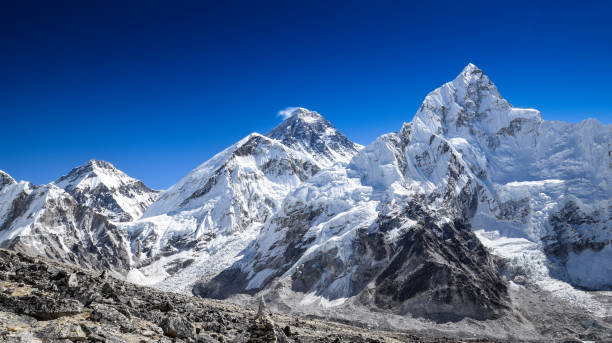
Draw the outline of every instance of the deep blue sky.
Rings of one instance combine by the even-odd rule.
[[[303,106],[320,112],[350,138],[365,145],[379,135],[399,129],[402,122],[410,120],[428,92],[454,78],[469,61],[483,69],[513,105],[540,109],[545,119],[576,122],[591,116],[605,123],[612,123],[612,2],[566,1],[469,1],[425,1],[421,3],[373,1],[192,2],[174,1],[75,1],[0,1],[0,167],[16,178],[45,184],[91,158],[104,159],[155,188],[167,188],[209,157],[253,131],[265,133],[281,122],[276,112],[290,106]]]

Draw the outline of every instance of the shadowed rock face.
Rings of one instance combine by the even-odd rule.
[[[470,226],[460,219],[440,227],[421,221],[401,238],[393,248],[394,252],[384,270],[376,277],[374,290],[363,296],[362,300],[374,302],[378,307],[394,309],[400,313],[410,313],[415,316],[429,318],[440,322],[461,320],[466,317],[482,320],[500,317],[503,311],[510,308],[506,282],[500,274],[496,262],[473,234]],[[394,220],[391,218],[384,218],[383,223]]]
[[[612,208],[607,210],[601,209],[587,212],[573,201],[569,200],[557,211],[551,216],[549,221],[551,228],[550,234],[542,238],[544,245],[544,250],[550,259],[557,261],[566,267],[564,271],[568,275],[561,275],[558,277],[568,279],[575,285],[584,289],[599,290],[612,290],[612,282],[605,276],[612,272],[608,262],[612,254]]]

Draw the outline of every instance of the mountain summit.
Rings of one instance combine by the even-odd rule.
[[[500,95],[497,88],[485,73],[474,65],[470,64],[452,81],[447,83],[428,94],[413,121],[417,125],[423,125],[435,133],[442,133],[448,136],[485,136],[492,139],[506,128],[511,128],[521,122],[528,121],[536,125],[542,121],[540,114],[537,110],[515,108]]]
[[[0,189],[1,191],[3,187],[7,185],[15,184],[16,182],[10,175],[5,172],[1,170],[0,171]]]
[[[56,180],[53,184],[67,191],[79,202],[92,207],[114,221],[129,221],[139,218],[153,201],[157,198],[157,191],[152,190],[146,186],[139,180],[134,179],[117,169],[110,163],[92,159],[84,164],[71,170],[68,174]]]
[[[278,126],[265,135],[279,141],[285,145],[297,151],[313,156],[315,161],[322,167],[326,167],[336,162],[348,162],[353,155],[361,148],[358,144],[352,142],[341,133],[329,122],[318,113],[304,108],[297,108]]]

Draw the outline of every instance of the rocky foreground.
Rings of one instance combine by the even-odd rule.
[[[0,250],[0,342],[218,342],[458,342],[454,339],[442,337],[421,337],[405,332],[392,332],[317,319],[286,316],[269,313],[263,305],[257,310],[222,302],[164,292],[114,279],[105,273],[100,274],[6,250]],[[471,339],[472,342],[490,342],[485,339]]]

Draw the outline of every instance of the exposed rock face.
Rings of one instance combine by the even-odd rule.
[[[598,209],[588,213],[577,203],[578,199],[566,201],[565,205],[550,217],[551,234],[543,237],[544,249],[549,256],[556,259],[566,266],[565,272],[568,274],[559,276],[566,277],[571,280],[573,284],[587,289],[612,290],[612,281],[609,276],[612,271],[612,265],[605,262],[612,258],[612,210]]]
[[[127,233],[117,227],[115,220],[127,220],[144,208],[157,196],[157,192],[144,187],[140,181],[131,178],[105,162],[92,160],[51,184],[38,186],[25,182],[6,182],[0,191],[0,247],[8,248],[36,255],[41,255],[55,260],[78,265],[91,269],[115,271],[123,274],[131,269],[130,247]]]
[[[368,227],[357,228],[354,233],[338,232],[339,237],[353,235],[351,241],[336,244],[328,243],[322,248],[318,248],[318,239],[309,239],[326,211],[318,211],[307,208],[293,209],[290,216],[281,218],[283,228],[291,223],[284,239],[275,241],[268,251],[262,250],[254,252],[256,258],[242,269],[235,268],[224,271],[208,283],[197,284],[193,292],[204,297],[224,298],[238,292],[255,293],[261,290],[275,279],[289,275],[291,290],[300,294],[315,294],[330,300],[354,297],[357,302],[402,314],[410,314],[443,322],[459,320],[468,317],[482,320],[496,318],[511,306],[507,294],[507,284],[500,274],[495,260],[473,234],[469,225],[460,220],[440,225],[417,202],[411,202],[402,210],[379,215]]]

